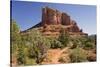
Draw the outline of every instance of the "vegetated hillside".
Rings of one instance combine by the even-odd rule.
[[[14,65],[30,65],[45,64],[49,64],[66,63],[70,63],[83,62],[87,62],[96,61],[96,35],[88,36],[75,37],[71,37],[68,32],[65,32],[62,28],[60,35],[59,33],[59,37],[55,38],[56,37],[50,37],[42,36],[44,35],[40,32],[39,28],[35,28],[31,30],[30,30],[26,33],[21,33],[19,27],[13,19],[11,22],[11,64]]]
[[[20,31],[20,29],[18,25],[17,26],[16,21],[12,20],[11,21],[11,65],[29,65],[46,64],[50,64],[67,63],[86,62],[96,61],[96,35],[88,36],[88,34],[83,32],[83,30],[79,28],[79,27],[76,21],[72,19],[71,18],[67,13],[61,12],[58,10],[47,7],[43,7],[45,8],[42,8],[42,17],[40,22],[34,26],[24,31]]]

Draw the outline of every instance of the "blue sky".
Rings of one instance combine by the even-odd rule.
[[[96,23],[97,25],[96,21],[97,23],[96,18],[96,6],[83,5],[79,5],[65,4],[51,3],[47,3],[33,2],[17,1],[12,1],[12,19],[14,19],[20,27],[21,30],[25,30],[33,26],[41,21],[42,7],[48,6],[48,7],[56,9],[62,12],[64,12],[70,15],[72,19],[76,21],[79,27],[83,29],[83,32],[85,32],[89,34],[96,34]]]

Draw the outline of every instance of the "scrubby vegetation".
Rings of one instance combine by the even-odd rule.
[[[83,50],[79,48],[74,48],[76,49],[73,49],[70,56],[71,60],[71,62],[83,62],[87,61],[87,56],[84,50]]]
[[[12,21],[11,24],[11,53],[15,55],[16,55],[16,59],[17,59],[16,63],[19,65],[25,64],[39,64],[41,61],[43,56],[50,47],[50,43],[49,40],[42,36],[40,32],[39,31],[35,29],[31,32],[28,33],[30,34],[22,34],[21,35],[20,30],[15,21]],[[29,59],[33,59],[35,61],[33,63],[30,61],[33,61]],[[13,61],[13,58],[12,59]],[[27,60],[28,59],[30,60]]]
[[[65,32],[62,28],[60,36],[58,37],[58,41],[60,41],[62,45],[62,48],[66,47],[67,46],[68,46],[70,39],[69,34],[68,36],[68,32]]]
[[[20,28],[19,27],[13,19],[11,22],[11,59],[12,57],[11,63],[15,63],[14,62],[18,65],[26,65],[41,64],[41,63],[45,57],[46,52],[50,49],[62,49],[66,47],[68,47],[70,50],[69,56],[71,60],[70,62],[80,62],[91,61],[91,58],[88,58],[91,56],[88,56],[88,51],[93,51],[93,52],[91,53],[96,54],[96,36],[85,36],[76,38],[70,37],[70,35],[62,29],[61,32],[60,36],[57,38],[48,38],[44,36],[42,36],[42,32],[41,34],[38,29],[34,28],[34,30],[28,31],[28,32],[24,34],[20,32]],[[63,58],[62,56],[59,60],[60,62],[64,63],[66,62]],[[93,60],[92,61],[97,59],[93,57]],[[92,50],[95,50],[95,53],[94,51]]]

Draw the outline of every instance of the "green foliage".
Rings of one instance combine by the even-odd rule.
[[[67,32],[65,32],[62,28],[60,36],[57,38],[48,38],[44,36],[42,36],[42,35],[39,31],[39,30],[35,28],[32,30],[27,31],[27,33],[23,34],[21,33],[19,28],[15,21],[13,20],[11,20],[11,32],[10,30],[11,38],[11,49],[12,55],[16,56],[18,66],[19,65],[23,65],[21,64],[28,65],[35,64],[39,64],[41,63],[43,59],[45,54],[49,48],[53,48],[54,49],[59,48],[63,48],[68,46],[69,42],[70,42],[74,45],[70,48],[74,48],[72,50],[72,52],[70,56],[72,62],[78,62],[87,61],[86,58],[86,54],[80,49],[79,49],[80,47],[86,49],[94,49],[96,46],[96,40],[95,38],[90,36],[88,37],[75,38],[71,39],[71,38]],[[58,61],[65,62],[63,58],[59,58],[61,59]]]
[[[25,62],[24,56],[25,58],[24,54],[24,50],[21,48],[18,49],[17,60],[19,65],[22,64],[26,63]]]
[[[19,32],[19,28],[15,21],[13,20],[11,20],[11,33],[10,31],[11,36],[10,34],[11,40],[11,48],[12,54],[14,51],[15,53],[18,48],[18,44],[22,43],[21,42],[20,43],[21,39]]]
[[[29,44],[28,47],[28,57],[36,60],[36,64],[37,62],[39,64],[42,59],[42,57],[46,52],[50,46],[50,43],[48,39],[43,36],[42,35],[37,29],[34,29],[34,31],[33,29],[31,33],[29,30],[29,34],[26,35],[28,36],[24,35],[25,36],[27,37],[22,38],[27,42],[26,45]]]
[[[20,33],[19,28],[18,26],[14,20],[11,20],[11,24],[10,22],[11,26],[11,34],[10,32],[12,41],[19,41],[20,39],[19,31]]]
[[[69,48],[73,49],[79,47],[81,47],[81,40],[80,42],[79,38],[71,38],[71,41],[73,45]]]
[[[82,48],[87,49],[93,49],[95,47],[93,43],[89,42],[85,42],[84,47]]]
[[[12,20],[11,21],[11,32],[14,33],[18,33],[19,32],[19,28],[17,24],[16,25],[16,21]]]
[[[71,38],[71,43],[72,41],[73,45],[71,48],[77,48],[75,47],[86,49],[92,49],[96,48],[96,41],[95,37],[91,36],[93,37],[89,36],[84,36],[86,37],[82,36],[84,37],[80,37],[76,38],[78,37],[74,38]]]
[[[85,52],[80,48],[77,48],[73,49],[70,55],[71,61],[72,62],[83,62],[87,61],[87,56]]]
[[[62,46],[61,42],[55,39],[52,39],[51,44],[51,48],[56,49],[57,48],[61,48]]]
[[[26,56],[26,61],[25,66],[28,65],[34,65],[32,64],[36,65],[37,64],[35,59],[34,59],[27,57]]]
[[[96,38],[94,37],[91,38],[91,36],[86,36],[88,37],[82,37],[80,38],[81,46],[83,49],[92,49],[96,48]]]
[[[22,65],[20,64],[25,64],[25,56],[24,47],[24,43],[22,41],[22,37],[20,33],[20,30],[17,24],[16,25],[16,21],[12,20],[11,21],[11,32],[10,30],[11,38],[11,52],[16,56],[17,60],[17,64]]]
[[[63,46],[61,47],[66,47],[68,45],[70,37],[69,38],[69,34],[62,29],[61,32],[60,37],[59,35],[58,41],[60,41]]]

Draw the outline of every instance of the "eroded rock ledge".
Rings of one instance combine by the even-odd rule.
[[[71,19],[71,17],[66,13],[58,11],[58,10],[47,7],[43,7],[45,8],[42,8],[42,15],[41,22],[36,25],[32,27],[27,30],[26,30],[22,32],[27,32],[28,30],[32,30],[34,28],[39,28],[39,30],[44,34],[42,35],[49,36],[58,36],[60,33],[61,29],[65,30],[66,31],[71,35],[87,35],[87,33],[85,33],[81,30],[83,29],[80,29],[75,20]]]

